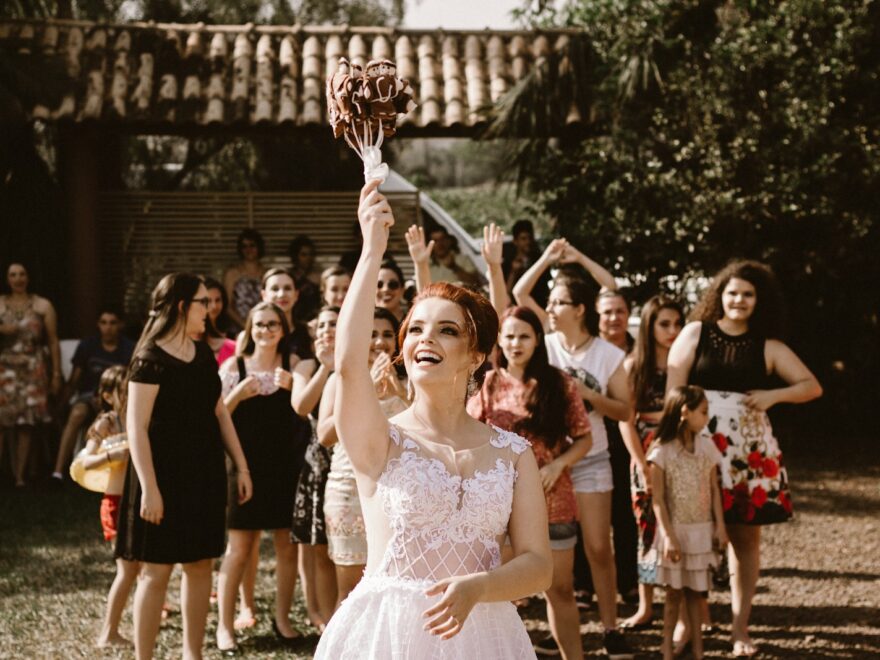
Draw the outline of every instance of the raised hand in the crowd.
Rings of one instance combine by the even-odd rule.
[[[483,228],[483,242],[481,248],[482,255],[487,264],[487,270],[486,274],[489,285],[490,300],[494,308],[499,315],[511,304],[502,268],[504,233],[497,225],[491,223]]]
[[[424,228],[413,224],[406,232],[406,239],[409,252],[415,268],[415,276],[417,291],[423,290],[427,285],[431,283],[430,266],[430,261],[435,242],[432,240],[426,244]]]
[[[424,228],[417,225],[413,225],[407,230],[405,235],[410,256],[415,264],[423,263],[428,263],[435,244],[436,243],[432,240],[426,244]]]

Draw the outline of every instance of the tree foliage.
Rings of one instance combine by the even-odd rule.
[[[580,26],[587,32],[595,125],[585,139],[543,144],[524,165],[528,183],[556,219],[561,232],[635,283],[642,299],[661,288],[671,274],[679,284],[692,275],[710,275],[732,257],[758,258],[772,265],[786,288],[792,342],[827,382],[846,381],[843,399],[877,395],[872,381],[878,367],[880,288],[878,217],[880,213],[880,3],[875,0],[791,0],[782,2],[681,0],[580,0],[555,8],[547,3],[529,3],[518,15],[527,24]]]

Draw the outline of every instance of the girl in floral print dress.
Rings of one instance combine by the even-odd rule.
[[[325,518],[329,557],[336,567],[337,608],[361,579],[367,560],[367,543],[365,526],[354,469],[344,448],[339,444],[335,425],[336,413],[335,403],[336,379],[331,375],[321,402],[317,432],[319,442],[333,451],[325,492],[323,509]],[[397,320],[390,310],[376,307],[374,311],[373,328],[368,363],[382,410],[388,419],[408,408],[406,389],[393,364],[397,354]]]

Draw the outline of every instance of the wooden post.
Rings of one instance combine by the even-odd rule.
[[[80,338],[94,333],[101,292],[99,254],[99,230],[97,221],[99,182],[99,156],[94,132],[80,127],[72,127],[61,130],[59,156],[61,178],[68,210],[68,279],[66,283],[68,303],[65,307],[70,317],[66,326]]]

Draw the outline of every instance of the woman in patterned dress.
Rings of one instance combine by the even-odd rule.
[[[14,432],[12,457],[13,473],[16,487],[23,487],[33,431],[36,425],[50,421],[49,394],[58,395],[62,385],[60,350],[57,334],[57,317],[53,306],[48,300],[28,292],[29,277],[25,265],[14,261],[6,270],[6,279],[9,291],[0,297],[0,459],[6,431]]]
[[[321,309],[315,321],[315,359],[300,360],[293,372],[294,383],[291,396],[291,405],[300,416],[309,417],[313,428],[310,441],[305,454],[305,462],[296,487],[291,532],[292,541],[300,545],[300,573],[309,622],[320,630],[325,627],[335,609],[337,594],[335,566],[328,556],[328,546],[323,509],[325,489],[330,468],[331,450],[320,444],[316,433],[318,407],[325,394],[327,382],[334,369],[335,330],[340,307],[327,305]]]
[[[804,403],[820,396],[823,390],[815,377],[792,350],[781,340],[782,300],[775,276],[767,266],[753,261],[733,261],[717,274],[692,315],[692,322],[686,326],[671,348],[668,361],[667,390],[685,384],[699,385],[706,391],[710,406],[708,430],[724,459],[721,469],[723,507],[731,543],[729,556],[732,612],[732,638],[734,654],[739,657],[752,657],[758,650],[749,637],[748,624],[759,573],[761,526],[787,521],[792,513],[787,474],[766,411],[778,403]],[[783,387],[772,387],[770,375],[775,375],[787,384]]]
[[[624,366],[628,375],[635,407],[633,419],[619,423],[622,437],[631,455],[631,471],[630,480],[633,509],[638,529],[638,544],[637,561],[639,589],[639,607],[636,613],[620,625],[624,628],[639,628],[648,625],[652,619],[653,586],[656,582],[656,552],[653,546],[656,523],[651,500],[650,472],[646,458],[662,413],[666,388],[668,351],[682,329],[684,314],[679,303],[662,296],[653,296],[642,307],[640,326],[633,353],[625,359]]]
[[[261,279],[264,269],[261,261],[265,251],[265,244],[262,235],[254,229],[249,228],[241,231],[237,238],[236,248],[240,261],[226,269],[223,280],[229,302],[228,314],[232,322],[231,331],[238,331],[243,328],[250,309],[260,301],[260,289]]]

